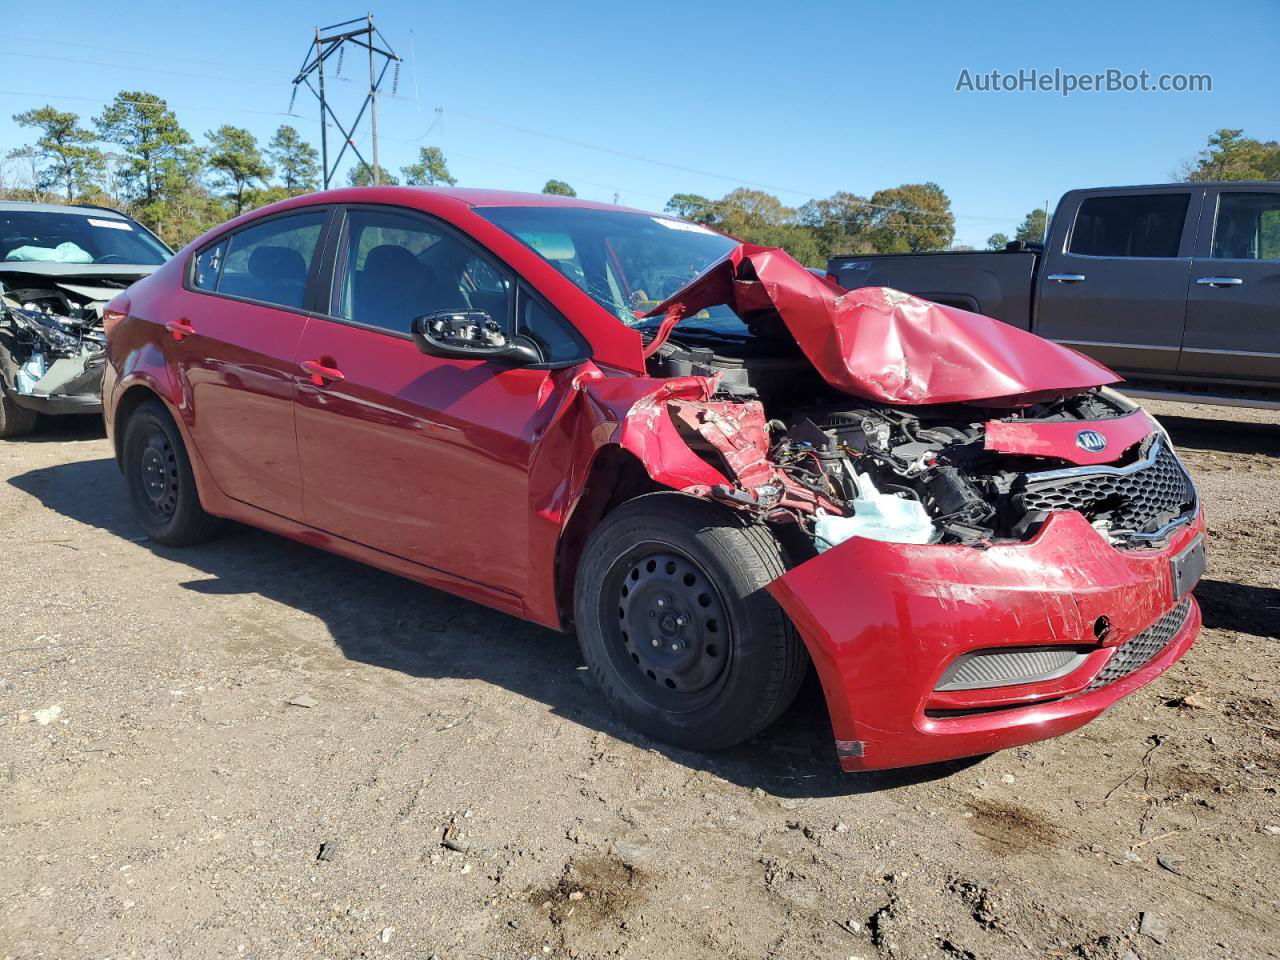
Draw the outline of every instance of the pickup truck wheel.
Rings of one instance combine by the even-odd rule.
[[[8,439],[29,434],[34,430],[38,419],[38,414],[34,411],[19,406],[12,398],[4,386],[0,384],[0,438]]]
[[[790,621],[763,588],[786,570],[781,548],[766,526],[749,523],[717,505],[679,494],[657,493],[631,500],[606,517],[587,540],[578,568],[575,587],[575,611],[580,647],[595,680],[614,710],[636,729],[655,739],[686,749],[704,750],[725,748],[746,740],[775,720],[793,701],[808,665],[805,650]]]
[[[180,435],[168,412],[158,400],[147,400],[138,406],[127,422],[124,436],[122,466],[131,502],[138,520],[151,540],[167,546],[185,546],[205,541],[217,533],[223,522],[206,513],[200,505],[190,462]]]

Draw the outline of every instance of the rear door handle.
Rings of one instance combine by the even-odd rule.
[[[1238,286],[1243,284],[1242,278],[1232,277],[1209,276],[1196,279],[1196,284],[1217,287],[1221,287]]]
[[[328,382],[335,382],[345,380],[345,375],[341,370],[333,366],[314,360],[305,360],[300,363],[300,367],[309,375],[312,383],[319,386],[323,386]]]
[[[1060,273],[1056,274],[1051,274],[1046,277],[1047,280],[1062,283],[1078,283],[1086,280],[1086,276],[1082,274],[1075,274]]]
[[[165,322],[165,329],[171,333],[175,341],[182,341],[185,337],[194,335],[196,331],[184,318],[180,320]]]

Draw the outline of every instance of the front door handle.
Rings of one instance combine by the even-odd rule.
[[[1221,287],[1238,286],[1243,284],[1243,279],[1235,277],[1209,276],[1196,279],[1196,284],[1216,287]]]
[[[166,330],[172,334],[174,340],[180,342],[186,337],[194,335],[196,331],[184,318],[178,320],[166,322],[164,326]]]
[[[1047,280],[1062,283],[1078,283],[1086,280],[1086,276],[1082,274],[1075,274],[1060,273],[1056,274],[1051,274],[1046,277]]]
[[[323,386],[328,382],[335,382],[344,380],[345,376],[341,370],[331,365],[315,360],[305,360],[300,363],[300,367],[309,375],[312,383],[319,386]]]

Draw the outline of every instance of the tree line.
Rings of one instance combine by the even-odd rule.
[[[34,142],[9,151],[0,167],[0,198],[99,204],[125,210],[176,247],[242,211],[319,189],[320,154],[292,125],[281,125],[264,146],[247,129],[225,124],[205,132],[200,143],[185,129],[164,99],[144,91],[122,91],[86,124],[78,114],[48,105],[13,115],[15,123],[36,133]],[[835,254],[910,253],[951,248],[955,236],[955,218],[948,195],[937,183],[928,182],[881,189],[868,196],[842,191],[792,208],[769,192],[740,187],[716,199],[693,193],[675,193],[664,207],[667,212],[719,229],[752,243],[783,248],[802,263],[819,267]],[[1242,130],[1222,129],[1210,136],[1206,148],[1175,175],[1182,180],[1280,179],[1280,143],[1245,137]],[[425,186],[457,183],[439,146],[420,147],[416,161],[395,171],[378,169],[381,183]],[[1048,211],[1037,207],[1016,228],[1011,239],[1039,243],[1046,229]],[[373,182],[372,170],[358,161],[347,170],[346,184],[362,187]],[[544,193],[577,196],[569,183],[553,178],[542,187]],[[988,239],[988,248],[999,249],[1011,241],[1008,234],[997,232]]]
[[[234,215],[266,204],[319,189],[320,154],[292,125],[281,125],[264,146],[247,129],[225,124],[207,132],[198,144],[161,97],[142,91],[122,91],[85,125],[80,116],[48,105],[13,115],[17,125],[36,131],[36,141],[8,152],[0,169],[0,198],[100,204],[125,210],[176,248]],[[439,147],[422,147],[415,162],[399,169],[399,176],[381,170],[382,182],[416,185],[454,184],[444,156]],[[347,171],[347,182],[354,187],[372,182],[372,173],[358,162]]]

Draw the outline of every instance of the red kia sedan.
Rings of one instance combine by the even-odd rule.
[[[1196,492],[1165,432],[1142,410],[1106,386],[1118,377],[1086,357],[993,320],[882,288],[843,290],[774,249],[754,247],[680,219],[573,199],[482,190],[394,188],[343,189],[289,200],[239,217],[202,237],[109,305],[105,418],[138,520],[158,544],[195,544],[229,518],[339,553],[548,626],[576,630],[586,662],[612,708],[643,734],[687,749],[718,749],[750,738],[786,710],[811,662],[820,676],[844,770],[893,767],[983,753],[1072,731],[1166,669],[1190,647],[1201,622],[1191,591],[1204,569],[1204,523]]]

